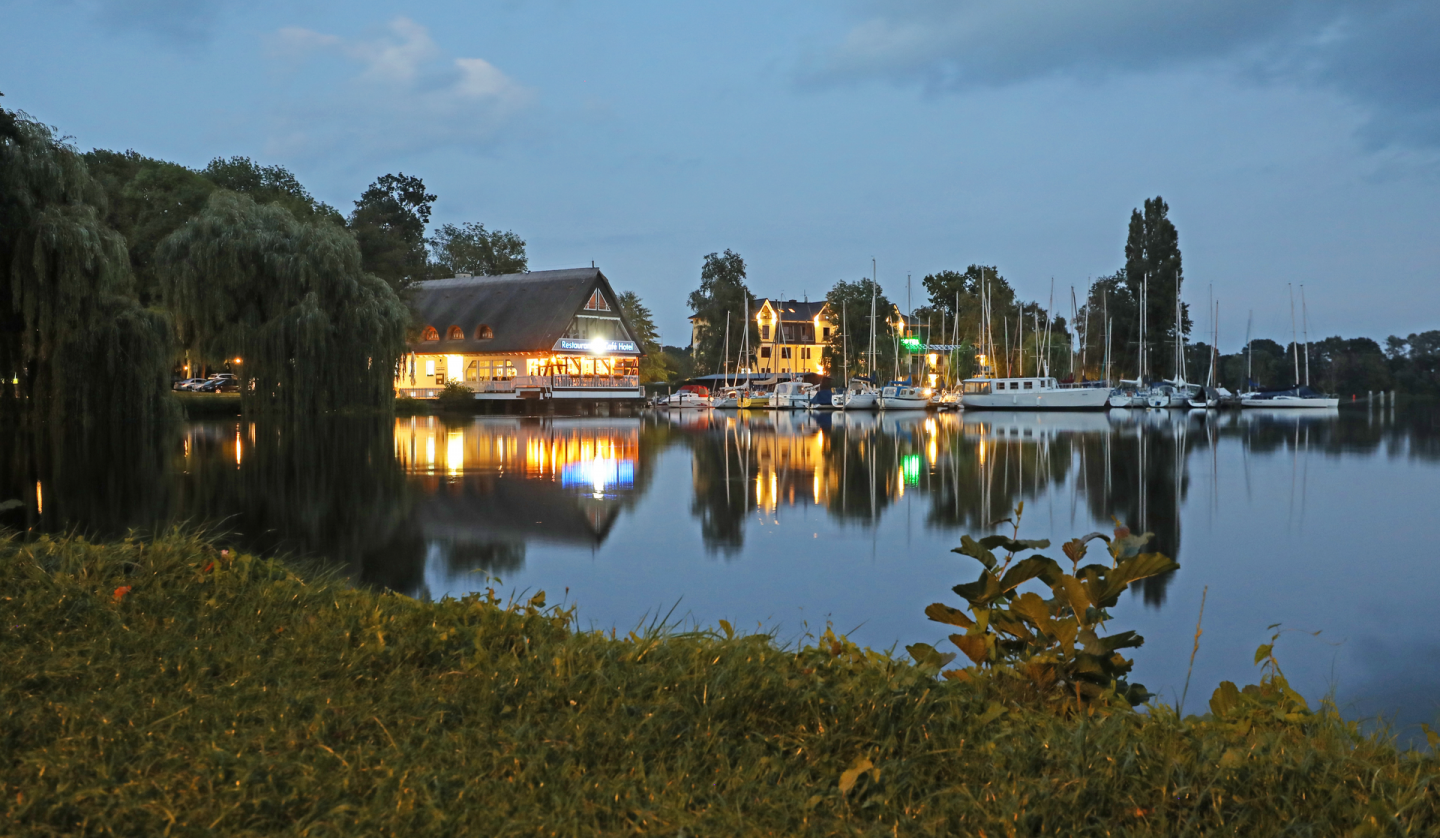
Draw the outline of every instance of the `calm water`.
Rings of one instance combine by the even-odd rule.
[[[1209,591],[1187,710],[1199,712],[1218,680],[1254,681],[1253,652],[1275,622],[1288,630],[1277,651],[1290,679],[1312,699],[1332,690],[1349,715],[1393,717],[1402,724],[1433,720],[1440,709],[1440,573],[1440,429],[1434,409],[1360,408],[1321,415],[1140,413],[1086,414],[852,415],[701,412],[634,418],[332,420],[296,427],[237,421],[193,423],[160,441],[70,440],[20,436],[0,456],[0,500],[20,496],[27,505],[0,518],[8,526],[115,534],[176,521],[219,522],[244,547],[324,558],[361,580],[425,598],[460,595],[499,577],[505,590],[546,593],[578,604],[582,624],[625,630],[660,613],[709,625],[722,618],[794,640],[831,623],[864,644],[882,648],[923,639],[943,646],[944,629],[924,619],[923,607],[978,574],[974,561],[951,553],[964,533],[983,534],[1024,500],[1023,537],[1060,539],[1113,527],[1110,516],[1155,534],[1157,547],[1182,563],[1179,572],[1147,583],[1117,608],[1114,629],[1137,628],[1149,641],[1136,652],[1138,680],[1170,699],[1184,684],[1203,589]]]

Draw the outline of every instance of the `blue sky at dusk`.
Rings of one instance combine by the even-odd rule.
[[[1404,334],[1440,325],[1440,4],[1422,1],[1040,0],[982,3],[962,0],[584,4],[559,0],[414,4],[192,0],[0,0],[0,102],[56,126],[81,148],[130,149],[199,168],[215,156],[243,155],[288,167],[320,198],[347,212],[367,183],[389,171],[421,176],[438,198],[433,221],[478,221],[525,237],[533,270],[599,264],[619,288],[637,290],[656,313],[666,343],[687,342],[685,296],[696,286],[703,254],[730,248],[744,255],[756,294],[819,297],[837,280],[868,276],[873,256],[888,295],[904,304],[906,273],[913,274],[916,306],[924,273],[994,263],[1025,297],[1045,301],[1054,278],[1057,314],[1068,312],[1069,287],[1119,268],[1128,216],[1147,196],[1164,195],[1180,233],[1188,301],[1202,309],[1210,286],[1221,303],[1221,346],[1236,349],[1253,308],[1257,335],[1289,337],[1288,283],[1306,283],[1312,336]]]

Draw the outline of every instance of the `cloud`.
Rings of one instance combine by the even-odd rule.
[[[389,22],[384,33],[373,39],[350,39],[296,27],[281,28],[269,38],[268,55],[297,80],[310,74],[301,73],[301,65],[312,60],[340,65],[339,79],[325,85],[323,92],[312,91],[281,103],[276,112],[267,151],[274,154],[311,155],[326,153],[343,145],[377,154],[428,149],[444,146],[486,144],[533,101],[534,92],[512,79],[494,65],[479,57],[449,58],[432,39],[426,27],[401,16]]]
[[[1372,118],[1366,135],[1375,143],[1440,144],[1440,51],[1433,47],[1440,35],[1440,5],[1430,0],[1201,0],[1013,0],[1004,4],[974,0],[864,0],[853,7],[860,19],[837,44],[805,60],[800,76],[805,83],[831,85],[874,79],[920,85],[935,93],[991,88],[1050,78],[1096,81],[1116,76],[1199,68],[1233,73],[1237,78],[1267,83],[1289,83],[1331,89],[1362,107]]]

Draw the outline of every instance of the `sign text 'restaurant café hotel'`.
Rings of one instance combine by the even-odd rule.
[[[491,276],[459,276],[416,283],[411,292],[411,306],[421,327],[402,362],[396,385],[396,395],[431,398],[453,381],[473,391],[478,399],[557,398],[606,399],[640,399],[638,365],[642,352],[619,308],[616,295],[605,276],[596,267]]]

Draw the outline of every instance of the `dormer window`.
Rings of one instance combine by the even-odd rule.
[[[608,303],[601,292],[597,289],[586,303],[585,310],[602,311],[611,311],[610,307]]]
[[[447,332],[447,340],[464,340],[464,331],[457,325],[452,325]]]
[[[494,338],[494,333],[492,328],[487,325],[482,324],[476,328],[476,340],[490,340]]]
[[[422,341],[438,341],[439,337],[438,330],[432,326],[426,326],[422,333]]]

